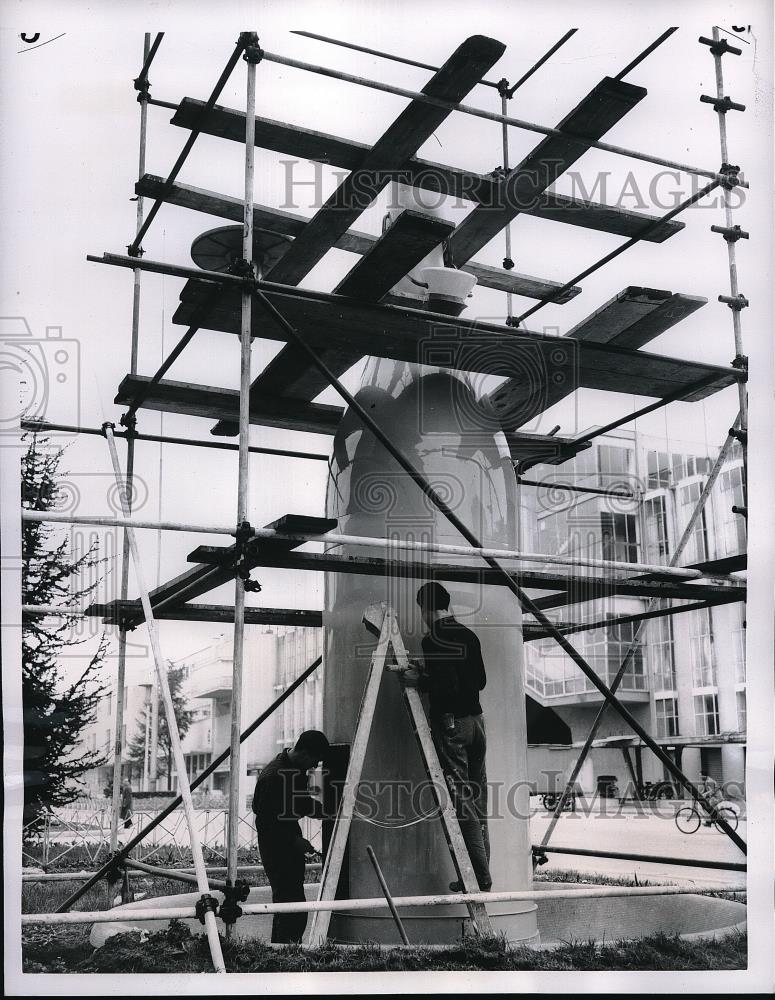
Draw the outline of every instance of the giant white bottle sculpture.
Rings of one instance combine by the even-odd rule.
[[[442,581],[452,595],[452,612],[480,638],[488,680],[481,697],[488,738],[487,772],[490,791],[489,837],[494,891],[532,888],[532,865],[529,826],[521,616],[515,597],[505,588],[476,577],[486,567],[481,559],[392,552],[388,576],[326,573],[323,729],[333,743],[351,743],[375,640],[361,623],[366,605],[385,601],[394,608],[410,655],[420,655],[423,627],[414,596],[437,562],[471,568],[465,579]],[[479,417],[475,393],[466,377],[450,370],[374,358],[367,359],[357,399],[485,546],[517,547],[516,481],[504,435]],[[365,847],[372,845],[393,895],[445,894],[456,877],[395,674],[384,674],[349,843],[344,885],[350,898],[382,895]],[[327,516],[338,518],[338,531],[350,534],[456,543],[466,542],[349,409],[335,435],[327,493]],[[465,907],[459,905],[407,911],[407,929],[412,942],[452,943],[470,928]],[[330,934],[341,940],[395,940],[396,932],[388,912],[334,914]],[[537,943],[535,905],[529,902],[489,905],[493,926],[514,942]],[[375,549],[335,544],[327,550],[344,555],[375,556]],[[405,564],[419,562],[423,564],[409,576]]]

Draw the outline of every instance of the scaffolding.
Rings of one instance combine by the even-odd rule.
[[[575,34],[570,30],[514,84],[485,78],[506,47],[482,35],[467,39],[441,68],[306,32],[306,37],[432,71],[421,93],[262,50],[255,32],[242,32],[206,102],[186,98],[176,104],[151,97],[148,75],[164,34],[145,35],[142,69],[134,82],[141,111],[136,226],[127,254],[89,255],[88,260],[131,269],[133,278],[130,368],[116,395],[124,431],[27,421],[22,426],[35,431],[67,429],[106,437],[125,517],[80,517],[23,511],[24,519],[111,525],[124,528],[120,600],[88,608],[24,607],[24,615],[91,615],[119,628],[111,857],[52,914],[26,915],[22,922],[67,923],[127,918],[111,912],[65,913],[99,879],[142,866],[128,857],[132,848],[181,803],[190,812],[192,791],[227,759],[231,758],[226,881],[209,881],[190,819],[198,905],[189,911],[134,910],[132,920],[196,915],[206,925],[216,971],[225,971],[215,921],[217,912],[229,932],[241,914],[387,907],[497,901],[535,899],[533,892],[395,898],[338,901],[238,906],[247,899],[248,885],[238,879],[237,827],[240,744],[321,664],[316,660],[243,732],[240,705],[245,625],[260,620],[322,625],[320,612],[245,607],[256,566],[467,580],[508,588],[526,615],[524,638],[551,637],[604,698],[602,706],[537,853],[543,854],[605,711],[613,709],[689,795],[715,816],[716,810],[616,696],[616,690],[636,649],[641,624],[651,618],[745,599],[744,560],[677,566],[730,447],[741,442],[747,483],[747,402],[740,312],[749,303],[738,289],[736,242],[749,236],[733,224],[729,192],[747,185],[738,167],[729,163],[725,115],[745,108],[724,95],[722,56],[741,53],[713,31],[713,39],[699,38],[715,59],[716,97],[700,97],[718,113],[722,164],[714,170],[606,143],[603,135],[641,101],[647,91],[623,79],[677,29],[669,28],[613,77],[607,77],[554,128],[506,114],[512,94]],[[342,374],[365,355],[417,362],[417,339],[441,321],[456,345],[444,367],[508,377],[485,401],[506,436],[521,487],[541,484],[522,475],[535,464],[566,462],[603,433],[677,400],[694,401],[736,384],[740,409],[669,566],[564,557],[486,548],[341,381]],[[123,847],[116,847],[127,632],[145,621],[151,638],[164,708],[173,733],[175,728],[155,621],[174,618],[234,622],[234,666],[230,746],[189,785],[178,740],[180,795]],[[334,434],[344,410],[311,401],[329,385],[465,541],[465,546],[413,543],[338,534],[331,520],[288,516],[261,529],[248,522],[248,470],[250,453],[327,461],[327,454],[249,446],[251,424]],[[568,332],[564,378],[549,380],[547,359],[559,338],[526,329],[525,320],[549,303],[563,304],[582,291],[576,284],[641,241],[664,243],[683,227],[676,217],[720,186],[726,225],[710,227],[727,242],[731,295],[719,297],[732,311],[735,356],[729,368],[649,354],[640,348],[706,302],[695,297],[630,287]],[[409,237],[396,225],[377,238],[350,228],[393,175],[416,187],[428,186],[428,167],[475,208],[442,239],[450,262],[507,295],[506,324],[469,323],[446,315],[379,303],[439,240],[437,220],[420,220]],[[136,520],[131,511],[136,441],[233,450],[239,455],[236,520],[233,527]],[[409,104],[373,147],[256,116],[256,72],[263,61],[407,99]],[[557,195],[547,188],[589,148],[675,170],[708,182],[661,217]],[[510,224],[521,213],[625,237],[624,243],[565,283],[514,273]],[[142,241],[163,205],[167,203],[241,223],[240,249],[225,271],[144,259]],[[572,604],[600,591],[652,598],[646,612],[612,619],[641,623],[611,686],[606,685],[566,636],[601,624],[554,623],[542,609]],[[309,220],[253,202],[255,147],[303,156],[348,170],[332,197]],[[655,401],[586,434],[565,438],[521,432],[518,427],[574,390],[585,387],[655,397]],[[452,112],[499,124],[504,164],[486,176],[417,159],[419,147]],[[152,377],[137,374],[142,272],[186,278],[174,321],[189,328]],[[201,547],[191,554],[196,567],[149,592],[145,586],[133,531],[143,528],[221,533],[235,539],[227,548]],[[166,381],[164,376],[203,327],[240,336],[240,391]],[[244,198],[240,200],[175,182],[200,134],[217,135],[244,145]],[[173,124],[188,130],[189,136],[166,179],[145,172],[148,106],[174,109]],[[136,416],[141,409],[169,410],[216,419],[212,434],[239,437],[235,443],[139,433]],[[359,255],[358,263],[331,294],[297,288],[300,281],[335,246]],[[503,363],[504,351],[515,360],[526,346],[540,354],[545,368],[540,401],[524,397],[524,386]],[[383,555],[351,557],[295,551],[306,542],[333,540],[383,549]],[[246,64],[246,112],[233,111],[216,103],[241,58]],[[251,341],[262,336],[286,342],[278,356],[252,380]],[[540,144],[515,167],[510,167],[509,128],[541,135]],[[472,256],[501,231],[506,239],[502,269],[476,263]],[[471,557],[470,563],[391,562],[393,550]],[[478,83],[497,91],[500,110],[494,113],[462,102]],[[195,598],[233,579],[233,608],[192,603]],[[276,259],[262,257],[258,232],[278,234],[287,244]],[[682,890],[662,886],[637,890],[574,890],[573,896],[669,893]],[[721,815],[715,822],[745,855],[747,845]],[[517,318],[511,314],[513,294],[537,300]],[[140,600],[129,600],[129,558],[137,569]],[[554,591],[548,602],[527,595],[530,587]],[[122,471],[114,442],[126,440],[126,462]],[[607,491],[560,484],[562,490],[611,494]],[[219,906],[207,889],[218,886],[226,898]],[[480,348],[498,337],[498,355]],[[698,603],[656,607],[660,599]]]

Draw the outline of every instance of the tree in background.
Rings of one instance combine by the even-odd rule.
[[[186,673],[185,665],[176,667],[168,661],[167,674],[179,735],[182,740],[190,727],[194,713],[186,708],[187,700],[182,688]],[[160,706],[158,723],[157,772],[160,777],[166,776],[167,790],[172,790],[173,757],[169,729],[163,707]],[[146,754],[149,752],[146,745],[146,728],[144,720],[140,720],[126,751],[128,760],[143,766]]]
[[[24,780],[24,825],[28,835],[36,831],[45,810],[70,803],[78,796],[83,774],[105,762],[103,753],[83,747],[83,730],[94,721],[97,705],[106,688],[97,680],[97,672],[104,659],[108,643],[104,632],[85,670],[74,683],[66,684],[57,662],[63,650],[87,642],[91,637],[75,638],[70,619],[24,615],[22,619],[22,693],[24,740],[23,758]],[[97,557],[95,546],[79,557],[72,553],[69,538],[55,542],[56,526],[26,521],[22,525],[22,604],[36,605],[82,606],[100,582],[95,570],[102,560]],[[33,435],[21,463],[22,504],[27,510],[54,511],[63,499],[61,481],[65,475],[60,469],[63,449],[49,447],[47,439]]]

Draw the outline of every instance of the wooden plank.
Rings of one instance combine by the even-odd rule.
[[[505,586],[502,574],[478,562],[471,565],[415,561],[409,559],[386,559],[368,556],[346,556],[333,553],[295,552],[277,552],[257,542],[250,547],[246,564],[253,568],[258,566],[385,577],[393,576],[410,579],[430,579],[486,585]],[[548,567],[537,569],[527,566],[518,569],[508,566],[507,573],[524,588],[542,590],[560,590],[572,593],[574,602],[583,602],[615,594],[637,597],[660,597],[685,600],[730,600],[732,592],[744,599],[745,587],[686,581],[604,575],[592,576],[592,570],[564,572],[568,567]],[[189,557],[197,562],[206,557],[217,563],[230,559],[230,547],[200,546]],[[535,600],[541,607],[541,601],[553,599],[554,595]]]
[[[568,332],[565,337],[579,342],[612,346],[634,350],[641,347],[708,302],[705,298],[655,289],[628,286]],[[509,380],[491,393],[487,400],[504,421],[518,427],[549,407],[544,404],[554,405],[577,388],[572,378],[556,379],[539,391],[524,377]]]
[[[586,342],[611,343],[631,349],[638,349],[708,303],[706,298],[654,289],[629,286],[569,331],[566,336]]]
[[[455,228],[453,223],[427,216],[411,210],[404,210],[392,224],[335,288],[334,293],[373,302],[377,302],[451,234]]]
[[[521,206],[530,204],[589,149],[583,138],[599,140],[641,100],[646,96],[647,90],[606,76],[556,127],[569,136],[547,136],[501,181],[497,200],[489,205],[478,205],[463,221],[449,242],[455,263],[467,261],[520,213]]]
[[[322,627],[322,611],[301,609],[267,608],[245,607],[245,623],[252,625],[281,625],[299,627]],[[169,609],[160,609],[156,617],[162,620],[174,620],[230,623],[234,621],[234,606],[198,603],[193,603]],[[142,621],[142,609],[140,601],[114,601],[104,605],[96,604],[86,609],[86,613],[92,616],[104,618],[106,624],[118,624],[121,620],[136,621],[139,616]]]
[[[521,432],[506,432],[505,436],[510,451],[511,457],[514,461],[556,465],[564,463],[581,451],[591,448],[591,442],[576,442],[574,438]]]
[[[324,256],[337,240],[375,199],[388,182],[385,172],[400,167],[436,130],[449,115],[450,111],[413,100],[368,152],[359,167],[348,174],[312,218],[285,255],[266,275],[270,280],[296,285]],[[423,94],[454,102],[462,100],[505,51],[505,46],[496,40],[477,35],[466,39],[423,88]]]
[[[542,385],[570,379],[573,388],[586,387],[653,397],[684,391],[683,400],[699,400],[738,380],[742,376],[736,370],[606,345],[578,342],[571,338],[562,338],[413,309],[384,305],[376,306],[331,295],[291,290],[266,291],[267,297],[313,348],[358,346],[363,354],[520,379],[543,392]],[[182,302],[172,320],[185,325],[200,323],[209,329],[238,333],[240,312],[239,295],[231,291],[204,317],[197,303],[204,283],[190,281],[181,294]],[[254,309],[254,336],[272,339],[288,339],[283,327],[261,309]],[[707,378],[713,382],[699,389],[697,383]]]
[[[549,297],[562,287],[562,283],[541,279],[514,271],[509,271],[476,262],[468,262],[461,269],[475,275],[480,285],[528,298],[541,299]],[[175,184],[165,198],[168,203],[242,224],[243,202],[239,199],[182,184]],[[254,227],[294,237],[298,236],[309,220],[301,215],[254,204]],[[361,255],[367,254],[376,244],[378,237],[349,228],[334,244],[335,248]],[[161,196],[164,188],[164,178],[146,174],[134,185],[137,195],[156,199]],[[573,286],[555,300],[555,304],[565,304],[581,292],[580,286]]]
[[[317,900],[331,900],[335,898],[345,852],[354,814],[357,791],[361,779],[386,658],[390,642],[390,619],[386,615],[370,665],[351,746],[346,776],[332,836],[324,862]],[[307,944],[314,946],[324,943],[327,938],[331,917],[331,911],[313,911],[307,936]]]
[[[421,261],[454,230],[454,224],[405,210],[337,286],[335,293],[374,302],[379,301],[402,278]],[[312,399],[329,386],[329,382],[324,375],[311,366],[307,354],[295,344],[287,344],[251,385],[250,398],[257,400],[267,393],[273,396]],[[363,357],[363,350],[356,348],[330,348],[321,350],[321,358],[338,378]],[[235,436],[238,432],[238,424],[222,421],[212,429],[212,433],[221,436]]]
[[[370,147],[364,144],[293,125],[256,117],[256,145],[269,150],[347,170],[356,170],[361,164]],[[660,217],[593,201],[545,191],[521,210],[526,214],[549,220],[631,238]],[[394,174],[395,179],[422,189],[485,205],[496,205],[500,182],[495,172],[483,175],[431,161],[410,157]],[[184,97],[171,123],[189,129],[196,127],[207,134],[245,143],[245,113],[217,105],[200,120],[204,102]],[[686,227],[684,222],[670,221],[660,225],[645,239],[650,242],[661,243]]]
[[[215,419],[232,420],[239,412],[239,391],[164,379],[150,387],[151,379],[145,376],[128,375],[122,380],[114,402],[128,405],[140,390],[149,390],[143,404],[144,408],[167,412],[183,413]],[[250,424],[334,435],[343,413],[342,407],[306,402],[299,400],[264,397],[251,403]]]

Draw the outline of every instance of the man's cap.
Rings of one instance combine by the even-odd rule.
[[[330,750],[330,745],[328,740],[324,733],[318,730],[309,730],[302,733],[298,738],[294,748],[315,757],[319,760],[325,760]]]

